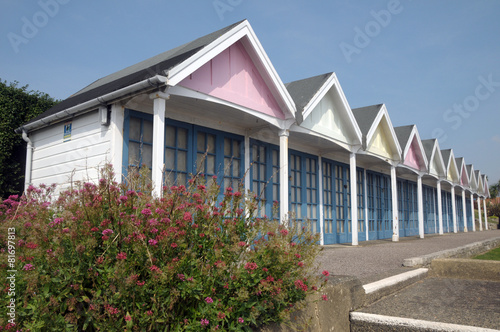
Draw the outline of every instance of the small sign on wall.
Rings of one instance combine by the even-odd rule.
[[[73,121],[69,121],[64,124],[64,131],[63,142],[66,142],[71,140],[72,122]]]

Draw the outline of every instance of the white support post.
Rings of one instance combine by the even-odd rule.
[[[392,216],[393,230],[392,241],[396,242],[399,241],[399,224],[398,205],[397,188],[397,184],[396,167],[393,165],[391,165],[391,180],[392,212]]]
[[[366,241],[370,240],[369,239],[369,223],[368,219],[369,219],[368,199],[367,195],[368,189],[367,180],[367,176],[366,167],[363,171],[364,183],[364,192],[365,212],[365,219],[364,217],[365,223]]]
[[[466,206],[466,202],[465,189],[462,189],[462,202],[463,216],[464,228],[464,232],[468,232],[467,219]]]
[[[486,199],[483,199],[483,208],[484,212],[485,226],[485,230],[488,230],[488,223],[487,212],[486,203]]]
[[[318,176],[319,184],[318,188],[319,192],[319,211],[320,231],[320,244],[324,246],[324,217],[323,186],[323,170],[322,157],[318,155]]]
[[[474,199],[472,191],[470,194],[471,216],[472,220],[472,231],[474,232],[476,231],[475,222]]]
[[[280,140],[280,203],[280,222],[284,223],[288,220],[289,203],[288,198],[289,192],[288,188],[289,184],[288,165],[288,142],[289,130],[281,130],[279,134]]]
[[[351,220],[352,242],[353,247],[358,245],[358,218],[357,214],[358,210],[357,205],[357,183],[356,160],[356,154],[352,152],[350,155],[350,184],[351,206]]]
[[[423,204],[423,200],[422,181],[422,177],[420,174],[417,179],[417,188],[418,208],[418,216],[419,232],[419,236],[420,238],[424,238],[424,225]]]
[[[479,195],[478,196],[477,201],[478,209],[479,223],[480,227],[480,231],[483,231],[482,217],[481,208],[481,199]]]
[[[443,229],[443,223],[442,208],[441,183],[439,179],[437,182],[437,193],[438,207],[438,211],[439,235],[443,235],[444,234]]]
[[[452,206],[453,232],[456,233],[457,233],[456,207],[455,196],[455,188],[452,184],[451,189],[451,194]]]
[[[165,146],[164,148],[165,136],[165,121],[166,101],[170,96],[167,94],[158,92],[150,95],[150,98],[153,99],[153,135],[152,158],[152,180],[154,188],[153,191],[156,197],[161,197],[163,189],[164,154]]]
[[[244,154],[245,162],[244,160],[245,177],[244,179],[245,193],[249,192],[251,190],[250,175],[251,160],[250,159],[250,139],[247,131],[244,138]]]
[[[119,104],[114,103],[111,107],[110,129],[111,133],[110,141],[111,145],[110,152],[110,162],[112,165],[115,176],[115,180],[119,183],[122,182],[123,168],[123,139],[124,111],[124,107]]]

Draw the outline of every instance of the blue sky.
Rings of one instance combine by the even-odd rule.
[[[500,1],[460,0],[413,1],[407,0],[325,1],[273,0],[213,0],[201,1],[179,0],[162,1],[158,0],[100,0],[46,0],[34,1],[0,0],[0,79],[29,86],[61,100],[99,78],[245,18],[249,21],[281,78],[286,82],[335,71],[352,108],[381,103],[386,104],[394,126],[416,124],[422,139],[437,137],[442,149],[453,148],[456,157],[461,157],[489,176],[490,185],[500,180]]]

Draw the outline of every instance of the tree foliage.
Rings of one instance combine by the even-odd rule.
[[[15,133],[14,130],[56,104],[57,102],[47,94],[37,91],[29,91],[27,85],[18,88],[18,82],[9,83],[0,80],[0,197],[7,197],[12,194],[19,194],[23,191],[24,181],[24,171],[26,159],[26,144],[20,135]]]
[[[499,193],[500,187],[500,181],[499,179],[498,183],[494,184],[495,185],[490,186],[489,190],[490,192],[490,197],[493,198],[497,197]]]

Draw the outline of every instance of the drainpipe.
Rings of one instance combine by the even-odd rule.
[[[22,137],[27,143],[26,161],[25,178],[25,185],[24,189],[26,192],[26,190],[31,183],[32,160],[33,148],[32,142],[28,136],[27,132],[24,128],[22,132]]]

